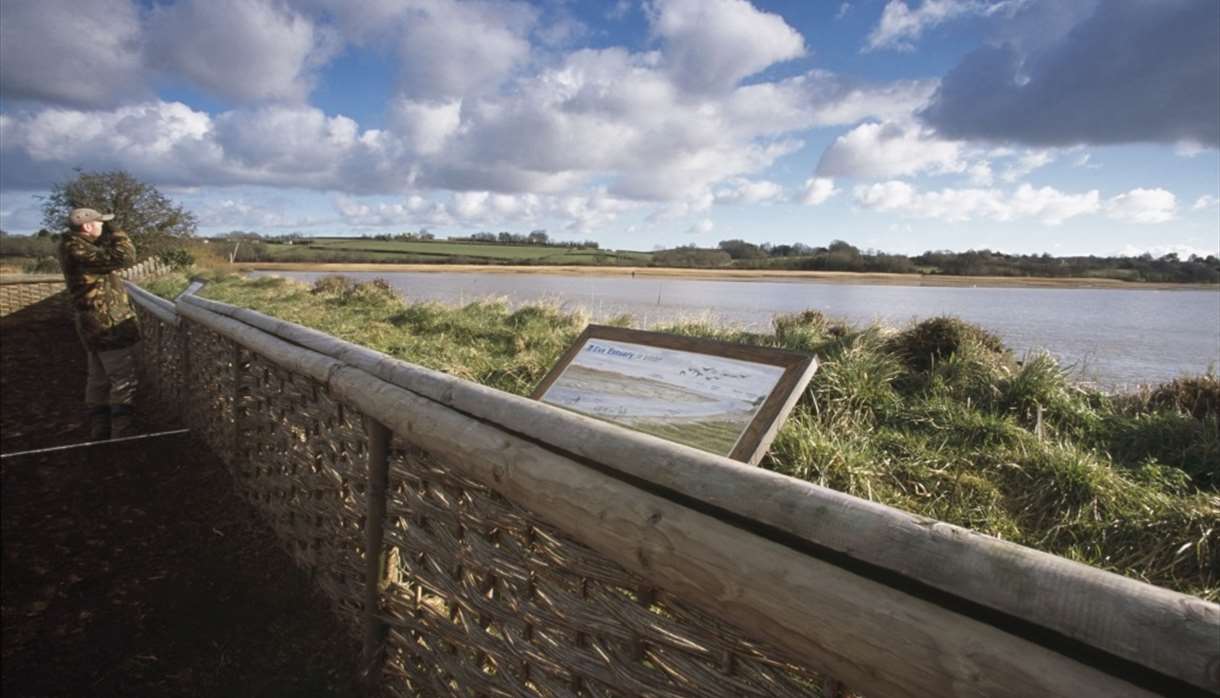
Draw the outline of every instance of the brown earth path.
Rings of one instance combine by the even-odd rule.
[[[200,444],[183,437],[170,438],[1,460],[3,556],[2,583],[3,667],[0,689],[4,696],[339,696],[356,694],[355,642],[338,624],[326,602],[277,544],[270,529],[237,494],[225,468]],[[0,320],[0,453],[84,441],[85,429],[79,403],[84,381],[83,353],[66,318],[16,314]],[[175,427],[173,421],[145,412],[140,425],[144,432]]]

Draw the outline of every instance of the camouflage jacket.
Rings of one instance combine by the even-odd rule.
[[[74,232],[65,233],[60,243],[58,252],[68,291],[75,313],[76,327],[82,339],[91,350],[104,350],[124,348],[139,341],[139,328],[122,279],[117,272],[135,263],[135,249],[125,232],[108,230],[93,242]]]

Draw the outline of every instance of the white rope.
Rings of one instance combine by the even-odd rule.
[[[189,433],[190,429],[180,429],[148,434],[104,440],[86,442],[77,444],[50,447],[4,454],[0,454],[0,459],[12,458],[22,456],[46,453],[111,444],[123,443],[161,437],[185,434]]]

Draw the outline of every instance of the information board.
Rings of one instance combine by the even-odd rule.
[[[662,438],[749,463],[758,463],[779,427],[816,370],[817,361],[811,356],[794,352],[652,332],[597,325],[590,325],[536,389],[534,399]]]

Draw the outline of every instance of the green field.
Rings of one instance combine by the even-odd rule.
[[[315,238],[307,242],[293,245],[261,243],[238,255],[240,261],[316,262],[334,261],[339,262],[457,263],[591,265],[648,265],[652,253],[629,251],[602,250],[530,245],[443,241],[388,241],[351,238]],[[249,259],[246,255],[256,255],[260,259]]]

